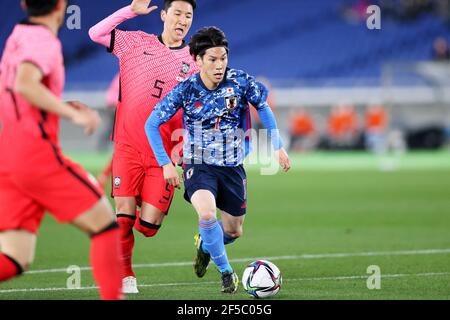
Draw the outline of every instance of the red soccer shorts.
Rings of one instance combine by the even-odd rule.
[[[174,193],[174,187],[165,182],[163,174],[163,169],[157,165],[156,160],[149,155],[145,155],[137,151],[132,147],[128,145],[116,142],[114,148],[114,152],[112,166],[112,197],[134,197],[154,206],[167,215]]]
[[[26,164],[23,169],[0,174],[0,231],[20,229],[36,233],[46,210],[50,212],[59,222],[64,223],[70,222],[96,205],[103,195],[94,178],[79,165],[55,151],[49,150],[43,150],[39,155],[35,154],[33,161]]]

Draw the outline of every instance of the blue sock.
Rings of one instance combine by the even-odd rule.
[[[223,241],[223,232],[219,224],[215,218],[209,220],[201,220],[199,223],[199,229],[201,237],[202,237],[203,245],[209,254],[221,273],[227,271],[232,272],[232,268],[228,260],[225,248]]]
[[[236,239],[228,235],[224,230],[222,221],[218,221],[219,224],[222,230],[223,234],[223,241],[225,245],[233,243]],[[202,242],[202,246],[201,248],[203,252],[208,253],[204,245],[204,242]]]

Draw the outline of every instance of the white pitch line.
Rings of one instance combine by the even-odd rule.
[[[333,258],[359,257],[378,256],[388,256],[411,255],[445,254],[450,253],[450,249],[428,249],[424,250],[411,250],[391,251],[369,252],[338,253],[312,254],[295,255],[285,256],[257,257],[230,259],[230,262],[248,262],[261,259],[270,260],[291,260],[310,259]],[[151,268],[170,267],[191,266],[193,261],[187,261],[185,262],[170,262],[146,264],[134,264],[132,268]],[[66,273],[68,268],[58,268],[56,269],[50,269],[34,270],[26,272],[26,274],[58,273]],[[91,270],[91,267],[85,266],[80,268],[80,270],[85,271]]]
[[[99,288],[96,286],[89,286],[87,287],[83,287],[76,289],[70,289],[66,287],[50,288],[35,288],[13,289],[0,290],[0,294],[14,293],[23,292],[44,292],[67,291],[94,290]],[[283,279],[283,282],[308,281],[329,281],[350,280],[367,279],[368,275],[357,275],[353,276],[346,276],[324,277],[307,278],[287,279]],[[201,282],[188,282],[170,283],[148,284],[142,284],[137,286],[141,288],[148,287],[163,287],[182,286],[203,285],[207,285],[216,284],[219,282],[213,281],[205,281]],[[439,273],[428,273],[406,274],[391,274],[381,275],[381,278],[389,278],[412,277],[423,277],[446,276],[450,276],[450,272],[443,272]]]

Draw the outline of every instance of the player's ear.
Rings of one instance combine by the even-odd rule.
[[[167,13],[166,12],[164,9],[162,10],[161,11],[161,19],[164,23],[165,22]]]

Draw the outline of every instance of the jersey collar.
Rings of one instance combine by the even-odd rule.
[[[169,47],[170,50],[177,50],[185,48],[187,45],[184,40],[183,40],[181,45],[177,47]],[[161,44],[165,45],[162,38],[162,35],[159,35],[158,37],[158,41],[159,40]]]

